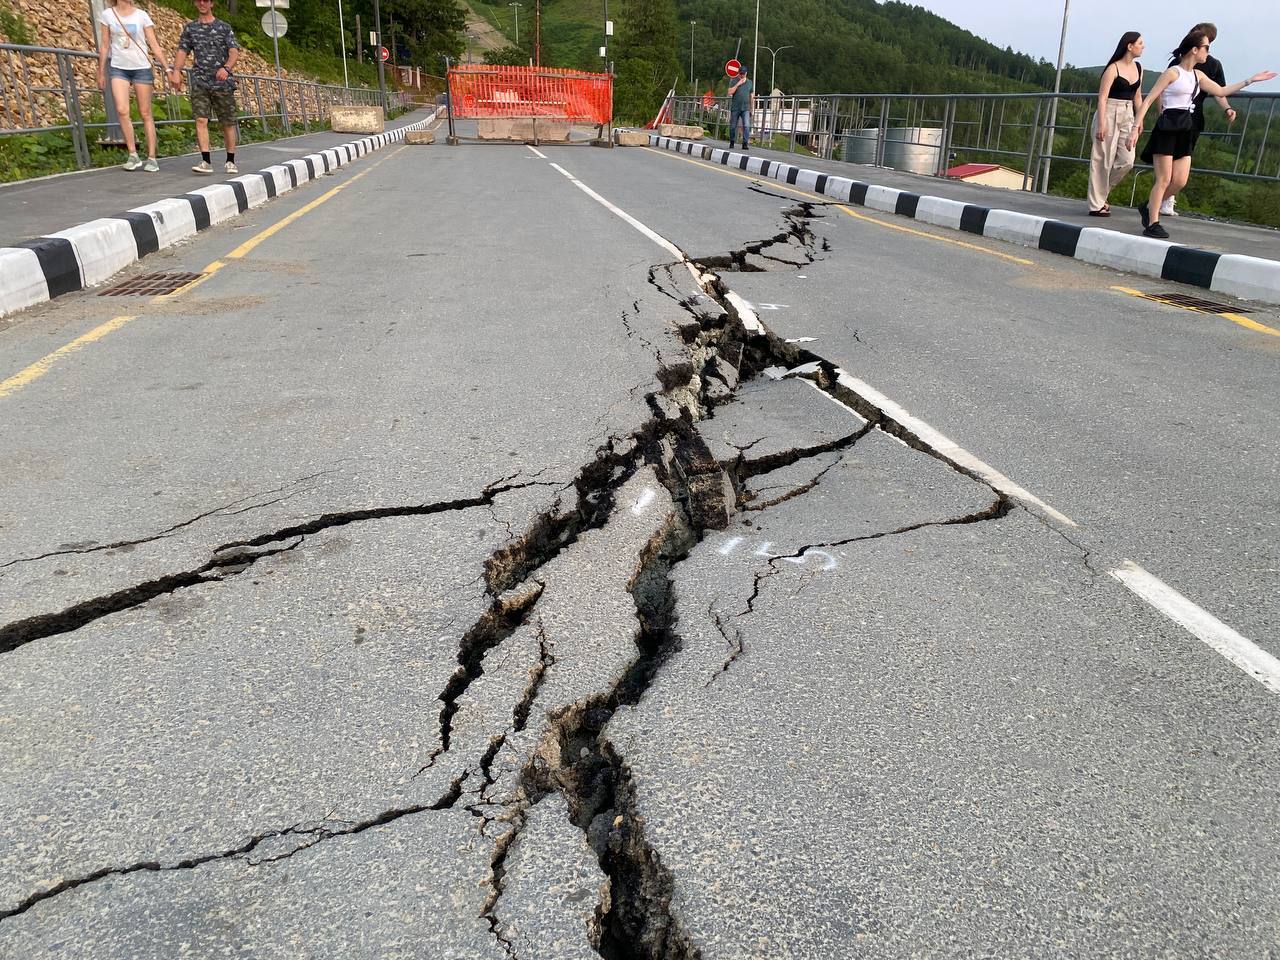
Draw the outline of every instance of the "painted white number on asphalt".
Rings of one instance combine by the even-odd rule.
[[[806,565],[811,558],[821,558],[823,562],[821,568],[824,573],[839,568],[839,559],[824,550],[811,549],[798,556],[779,556],[772,551],[773,541],[758,541],[747,546],[754,546],[753,556],[769,559],[777,559],[798,565]],[[748,543],[744,537],[731,537],[717,548],[717,553],[723,556],[728,556],[734,553],[744,544]]]

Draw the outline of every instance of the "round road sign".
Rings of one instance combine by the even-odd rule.
[[[277,10],[272,9],[264,13],[261,22],[262,28],[267,35],[276,38],[283,37],[286,33],[288,24],[284,15]]]
[[[379,57],[381,61],[385,62],[389,60],[389,50],[384,46],[379,46]]]
[[[731,59],[726,63],[725,70],[727,76],[731,78],[737,77],[741,73],[742,65],[737,59]]]

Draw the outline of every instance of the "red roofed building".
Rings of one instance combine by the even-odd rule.
[[[968,163],[949,168],[946,172],[947,177],[972,183],[1003,188],[1020,190],[1024,188],[1024,176],[1022,172],[996,164]]]

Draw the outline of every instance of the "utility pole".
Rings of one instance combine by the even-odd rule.
[[[374,51],[377,63],[380,101],[384,110],[384,115],[387,111],[387,101],[384,64],[381,55],[382,42],[383,38],[380,15],[380,5],[379,0],[374,0],[375,32],[377,39],[377,47]]]
[[[511,2],[508,5],[514,8],[515,18],[515,45],[519,47],[519,9],[522,4],[518,2]]]
[[[535,64],[540,67],[541,65],[541,0],[535,0]]]
[[[760,0],[756,0],[755,25],[754,45],[752,65],[750,78],[753,85],[757,82],[758,74],[759,26]]]
[[[690,25],[691,29],[690,56],[690,87],[692,92],[694,84],[694,31],[697,21],[691,21]]]
[[[1056,128],[1056,120],[1065,54],[1065,47],[1068,25],[1070,0],[1064,0],[1063,16],[1054,88],[1054,96],[1049,115],[1045,155],[1040,189],[1040,193],[1047,193]]]
[[[345,39],[345,32],[343,16],[343,9],[342,0],[338,0],[338,5],[340,25],[340,39],[342,50],[344,73],[344,87],[350,87],[348,74],[347,61],[347,53]]]
[[[363,34],[361,26],[361,18],[359,12],[356,15],[356,23],[355,32],[357,40],[356,48],[357,56],[357,60],[359,64],[363,64]]]

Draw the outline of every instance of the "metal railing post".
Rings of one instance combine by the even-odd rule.
[[[62,90],[65,110],[70,125],[77,166],[81,169],[88,168],[91,163],[85,128],[78,100],[78,91],[74,75],[74,68],[68,56],[60,53],[56,57]]]
[[[878,167],[884,167],[885,148],[889,118],[889,98],[886,96],[881,98],[881,108],[874,158],[874,165]]]
[[[1037,98],[1035,115],[1028,136],[1028,143],[1024,168],[1023,191],[1034,190],[1035,186],[1035,176],[1032,172],[1035,159],[1035,148],[1039,133],[1040,118],[1043,107],[1043,100]]]
[[[1239,136],[1239,140],[1236,155],[1234,159],[1232,170],[1233,174],[1239,172],[1239,167],[1241,156],[1246,138],[1254,100],[1250,97],[1247,102],[1245,117]]]
[[[1254,170],[1255,174],[1261,173],[1264,161],[1264,154],[1272,123],[1275,112],[1276,100],[1272,99],[1262,139],[1259,148],[1258,155]]]

